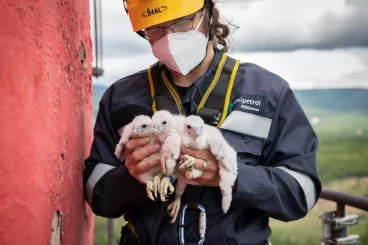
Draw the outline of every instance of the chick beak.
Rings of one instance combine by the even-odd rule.
[[[154,131],[156,135],[160,130],[160,129],[159,125],[154,125]]]
[[[195,128],[194,130],[198,137],[201,133],[201,128]]]
[[[139,133],[139,129],[136,127],[134,127],[133,130],[133,134],[135,134],[135,135]]]

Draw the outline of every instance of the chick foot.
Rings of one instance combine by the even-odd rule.
[[[161,181],[164,175],[162,173],[158,173],[158,174],[154,176],[153,181],[149,181],[152,182],[152,186],[149,186],[150,193],[149,198],[154,201],[157,200],[159,192],[160,192]],[[148,186],[149,182],[147,182],[147,184],[146,189],[148,193]],[[151,195],[154,194],[154,196]]]
[[[166,197],[167,197],[168,194],[172,194],[173,193],[175,189],[171,182],[171,178],[167,176],[166,176],[161,179],[160,186],[159,194],[160,194],[161,201],[167,201]]]
[[[169,214],[172,218],[170,222],[171,224],[175,223],[176,219],[180,209],[181,203],[181,195],[176,195],[176,199],[168,206],[168,212],[170,212]]]
[[[153,201],[155,201],[155,199],[153,195],[154,190],[154,186],[153,181],[147,181],[146,185],[146,189],[147,195],[149,198],[150,199]]]
[[[184,159],[180,164],[179,169],[193,169],[195,162],[195,158],[191,156],[187,155],[183,155]]]

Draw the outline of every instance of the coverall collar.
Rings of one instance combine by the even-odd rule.
[[[214,77],[218,65],[222,55],[219,49],[215,48],[214,51],[215,52],[214,57],[211,62],[207,71],[201,76],[191,85],[189,90],[182,100],[182,106],[185,114],[187,115],[194,114],[202,97],[209,86]],[[178,90],[176,85],[173,82],[172,77],[168,71],[168,77],[174,88]]]

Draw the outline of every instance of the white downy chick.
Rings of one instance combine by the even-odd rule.
[[[196,150],[209,149],[209,146],[206,134],[203,133],[203,127],[205,123],[201,117],[195,115],[187,116],[180,127],[181,143],[182,145],[188,148],[194,149]],[[187,179],[193,179],[197,178],[201,176],[203,172],[202,170],[198,170],[193,168],[194,164],[194,158],[188,155],[184,155],[184,161],[180,165],[179,169],[188,168],[189,171],[186,171],[185,175]]]
[[[161,200],[164,201],[167,194],[168,187],[171,193],[175,190],[170,180],[170,175],[174,181],[177,176],[177,172],[175,171],[176,163],[177,159],[179,158],[181,141],[179,131],[178,129],[179,121],[182,120],[182,116],[178,115],[172,115],[169,111],[165,110],[156,111],[152,117],[152,119],[156,136],[161,144],[160,157],[161,162],[162,174],[166,176],[162,178],[161,183],[160,196],[161,194]]]
[[[209,149],[209,144],[208,146],[207,140],[202,133],[204,122],[202,118],[197,116],[192,115],[185,118],[179,121],[179,131],[181,138],[181,145],[189,148],[198,150],[203,149]],[[194,168],[195,159],[188,155],[184,155],[184,160],[180,163],[179,169],[186,169],[185,173],[186,179],[179,174],[175,192],[175,200],[168,206],[168,210],[172,218],[171,223],[174,223],[177,217],[181,204],[181,198],[188,184],[199,185],[194,179],[200,177],[204,171],[198,170]]]
[[[231,205],[232,193],[232,188],[237,176],[237,164],[236,151],[230,146],[217,128],[209,125],[206,125],[201,117],[195,115],[187,116],[179,128],[181,137],[181,144],[189,148],[200,150],[203,149],[209,149],[219,162],[220,188],[223,196],[222,201],[222,208],[224,213],[226,213]],[[174,223],[180,208],[181,202],[181,197],[185,190],[187,184],[198,185],[198,183],[194,180],[202,175],[203,171],[199,170],[193,168],[195,161],[193,157],[186,155],[185,154],[184,159],[179,168],[183,168],[187,169],[185,173],[186,178],[179,176],[176,187],[176,198],[173,203],[170,204],[168,209],[172,218],[171,223]]]
[[[150,117],[143,115],[139,115],[134,118],[131,123],[128,124],[119,130],[120,135],[121,137],[117,145],[114,153],[117,158],[122,161],[124,160],[124,148],[126,144],[130,138],[134,138],[149,137],[151,141],[147,144],[154,144],[158,143],[158,139],[157,139],[155,134],[152,120]],[[156,193],[159,188],[159,182],[153,182],[154,176],[161,171],[161,165],[158,164],[150,169],[146,172],[138,176],[138,178],[142,183],[146,184],[146,189],[148,197],[152,200],[154,200],[152,192]],[[148,157],[151,157],[159,153],[155,153]]]
[[[205,124],[203,127],[203,133],[207,139],[211,153],[215,156],[219,164],[219,169],[220,181],[219,185],[222,193],[222,209],[225,214],[231,206],[232,196],[232,188],[235,183],[238,174],[237,159],[237,153],[234,149],[226,140],[223,136],[219,129],[213,126]]]

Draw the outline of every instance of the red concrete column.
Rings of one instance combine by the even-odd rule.
[[[92,213],[84,201],[82,183],[83,160],[88,154],[92,138],[91,54],[89,0],[0,0],[0,245],[49,245],[52,239],[52,244],[75,245],[92,245],[94,223]]]

